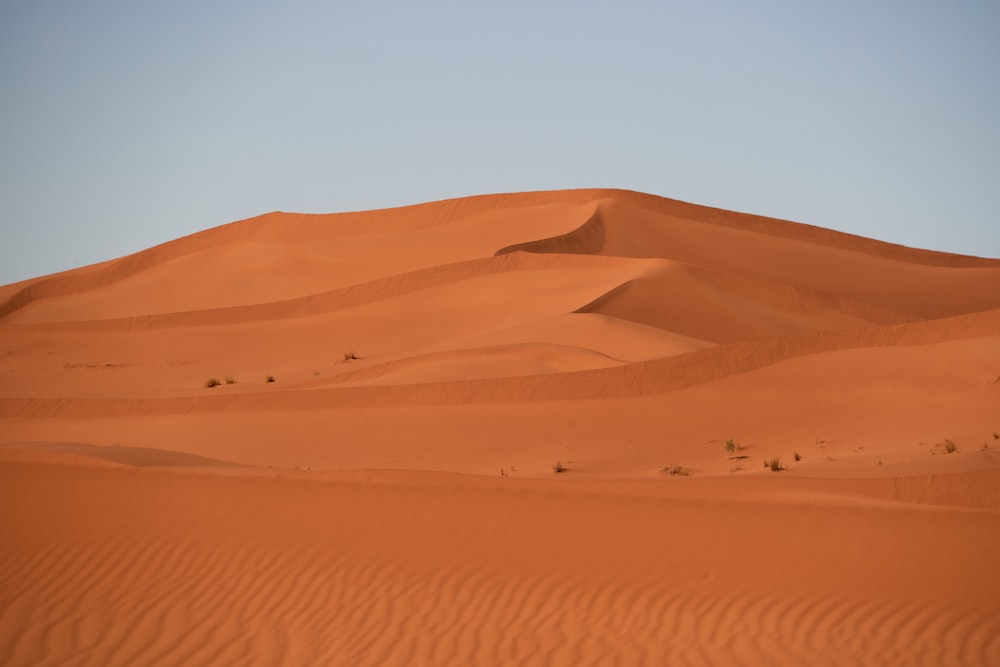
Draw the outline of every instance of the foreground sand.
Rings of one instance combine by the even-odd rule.
[[[273,214],[227,225],[112,262],[0,288],[0,664],[874,664],[1000,664],[1000,262],[910,249],[799,225],[618,191],[574,191],[481,197],[368,213],[316,216]],[[764,469],[776,457],[784,471]]]
[[[888,480],[855,489],[837,482],[795,485],[794,480],[686,480],[674,483],[504,482],[443,473],[239,474],[232,470],[144,470],[66,461],[6,464],[1,469],[5,545],[0,551],[4,612],[0,620],[3,664],[626,664],[995,664],[1000,656],[1000,585],[995,574],[1000,540],[996,473],[976,476],[977,494],[960,475],[915,481],[912,493]],[[991,504],[989,510],[928,504],[947,501]]]

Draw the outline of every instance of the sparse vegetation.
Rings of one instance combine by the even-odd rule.
[[[218,378],[213,377],[208,379],[205,385],[208,388],[212,388],[218,386],[222,384]]]
[[[730,455],[733,455],[737,450],[737,446],[734,439],[730,438],[726,440],[725,447],[726,452]]]
[[[995,440],[1000,439],[1000,433],[993,432],[993,437]]]
[[[346,362],[359,359],[359,356],[355,352],[352,351],[343,353],[342,362]]]
[[[225,384],[229,385],[234,384],[235,384],[235,379],[230,376],[225,376]]]
[[[778,457],[773,458],[764,460],[764,467],[774,472],[778,472],[784,470]]]
[[[669,466],[664,467],[661,472],[676,476],[689,476],[692,474],[692,470],[686,467],[682,466],[671,466],[667,465]]]
[[[267,375],[265,381],[268,383],[274,383],[275,379],[273,375]]]
[[[935,455],[950,454],[956,452],[958,449],[957,444],[952,440],[947,438],[934,444],[930,452],[931,455]],[[922,445],[926,445],[928,443],[919,443]]]
[[[797,462],[801,460],[801,455],[797,452],[795,452],[794,455],[794,460]]]
[[[561,461],[557,461],[552,465],[552,469],[554,473],[562,473],[567,471],[568,469]]]

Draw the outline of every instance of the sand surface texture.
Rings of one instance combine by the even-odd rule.
[[[803,225],[610,189],[477,196],[383,211],[324,215],[274,213],[213,228],[121,259],[0,287],[0,665],[1000,665],[1000,261],[913,249]]]

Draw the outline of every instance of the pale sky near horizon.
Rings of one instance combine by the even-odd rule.
[[[272,210],[327,212],[380,208],[473,194],[580,187],[626,188],[713,206],[804,222],[907,245],[1000,258],[1000,4],[988,2],[615,2],[401,3],[181,1],[166,3],[7,0],[0,5],[0,284],[107,260],[197,231]]]

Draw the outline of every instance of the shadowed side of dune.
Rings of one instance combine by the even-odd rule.
[[[917,318],[881,307],[802,287],[725,274],[674,263],[668,267],[628,281],[576,311],[582,313],[597,313],[658,328],[693,338],[721,343],[727,343],[803,331],[854,328],[873,325],[913,322]]]
[[[593,213],[581,226],[566,234],[539,240],[521,243],[502,248],[495,252],[498,256],[516,252],[526,252],[542,254],[558,253],[563,254],[598,254],[603,250],[606,238],[605,229],[605,224],[602,218],[601,207],[598,203]]]

